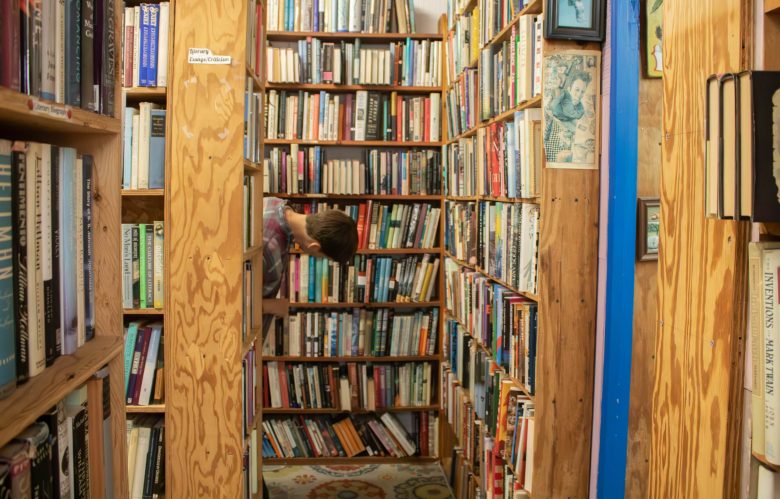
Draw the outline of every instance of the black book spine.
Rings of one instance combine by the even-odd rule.
[[[52,212],[51,216],[52,238],[52,277],[51,281],[54,292],[53,299],[54,297],[53,318],[55,327],[54,348],[54,359],[62,355],[61,316],[60,277],[61,255],[60,224],[59,222],[60,192],[60,151],[58,147],[52,145],[52,160],[51,177],[52,187],[51,194]]]
[[[81,0],[66,0],[66,28],[67,28],[65,48],[66,81],[65,100],[66,104],[74,106],[81,106],[81,59],[82,55],[81,38]]]
[[[83,407],[73,419],[73,454],[74,486],[73,495],[74,499],[89,499],[90,495],[89,478],[88,445],[88,417],[87,408]]]
[[[94,308],[94,275],[93,252],[92,206],[92,198],[93,174],[94,166],[92,157],[88,155],[84,155],[82,159],[83,169],[83,193],[82,197],[83,205],[83,221],[84,274],[85,312],[86,340],[91,340],[94,336],[95,311]]]
[[[31,36],[32,46],[29,60],[30,66],[29,70],[30,78],[30,94],[36,96],[40,96],[41,92],[42,70],[43,51],[42,44],[42,0],[30,0],[29,6],[31,17],[32,38]]]
[[[31,460],[31,472],[32,498],[37,499],[51,498],[53,489],[52,480],[50,476],[52,463],[52,446],[51,435],[47,433],[47,436],[37,447],[35,455]]]
[[[104,18],[108,24],[108,29],[104,29],[103,34],[103,59],[101,63],[102,69],[102,76],[100,84],[101,112],[106,115],[110,116],[114,116],[115,110],[115,86],[117,54],[117,43],[115,30],[113,28],[116,16],[115,5],[115,0],[99,0],[104,2]]]
[[[96,104],[94,96],[94,69],[93,65],[94,49],[94,0],[82,0],[81,7],[81,54],[80,59],[81,79],[80,83],[81,103],[81,108],[92,111],[96,111]]]
[[[303,91],[298,91],[297,103],[296,128],[297,134],[299,138],[303,138],[303,119],[304,109],[305,95]],[[304,193],[303,179],[299,175],[298,182],[298,193]]]
[[[21,93],[31,94],[32,88],[32,54],[33,42],[32,38],[33,32],[33,17],[34,19],[32,0],[21,0],[20,5],[20,37],[21,45],[20,49],[21,53]]]
[[[57,339],[59,335],[59,278],[56,283],[54,279],[58,271],[58,265],[56,265],[55,248],[58,243],[54,241],[58,226],[57,219],[59,212],[57,204],[57,160],[58,150],[56,146],[43,145],[51,149],[49,165],[43,164],[44,168],[49,168],[51,184],[50,188],[51,202],[50,208],[52,274],[49,279],[44,280],[43,285],[44,294],[45,344],[46,366],[52,365],[57,356]]]
[[[381,98],[379,94],[373,92],[369,92],[368,97],[368,107],[366,127],[366,140],[380,140],[379,129],[379,109]]]
[[[312,67],[313,63],[312,58],[312,41],[306,41],[306,59],[305,76],[302,82],[308,83],[312,83]]]
[[[46,473],[51,487],[51,491],[50,495],[44,497],[55,499],[59,499],[60,495],[59,474],[59,449],[58,438],[60,414],[57,406],[40,417],[39,420],[47,425],[49,433],[48,439],[49,467]],[[0,494],[0,498],[5,497]]]
[[[146,294],[147,307],[152,308],[154,301],[153,297],[154,295],[154,232],[151,225],[147,225],[147,227],[144,244],[146,245]]]
[[[27,290],[27,246],[28,242],[27,233],[27,215],[26,154],[21,151],[14,151],[12,159],[12,192],[14,237],[13,242],[13,273],[14,303],[17,320],[15,324],[17,381],[22,382],[27,379],[29,370],[28,339],[29,340]]]
[[[132,278],[133,282],[132,286],[133,290],[133,308],[140,308],[140,263],[139,258],[140,246],[139,242],[140,234],[139,225],[133,225],[132,230]]]
[[[157,449],[154,467],[154,475],[152,489],[152,494],[160,496],[165,493],[165,482],[164,478],[165,474],[165,448],[164,444],[165,438],[165,427],[161,425],[160,430],[159,438],[157,442]]]
[[[285,136],[286,127],[285,126],[286,110],[287,92],[283,90],[280,94],[279,100],[278,111],[278,115],[279,119],[277,120],[278,126],[277,137],[284,140]]]
[[[156,460],[157,447],[160,433],[159,427],[151,427],[150,443],[145,462],[144,480],[142,497],[145,499],[152,499],[152,487],[154,476],[154,467]]]
[[[103,56],[104,33],[109,30],[104,25],[104,0],[91,0],[93,2],[93,48],[92,52],[93,70],[92,76],[93,80],[93,90],[95,97],[95,111],[102,112],[102,102]]]

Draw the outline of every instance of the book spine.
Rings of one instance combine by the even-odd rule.
[[[15,198],[13,186],[14,172],[12,168],[12,157],[11,142],[6,140],[0,140],[0,399],[9,395],[13,390],[16,384],[16,349],[15,345],[16,331],[14,271],[15,264],[14,253],[15,234],[18,229],[14,224],[14,218],[13,211]]]
[[[151,87],[157,86],[157,71],[158,49],[159,25],[159,5],[151,4],[149,6],[149,26],[148,49],[147,84]]]
[[[76,415],[73,419],[73,485],[74,483],[73,496],[74,499],[90,499],[88,444],[89,431],[88,424],[88,414],[85,406]]]
[[[118,54],[119,50],[117,44],[116,31],[114,28],[116,17],[116,8],[115,0],[95,0],[103,3],[104,22],[107,26],[103,29],[102,38],[102,54],[101,67],[102,71],[99,91],[100,101],[100,112],[105,115],[114,116],[115,112],[115,94],[116,70]]]
[[[167,87],[168,71],[168,56],[170,13],[170,6],[169,2],[160,2],[159,29],[158,53],[157,70],[157,86],[162,87]],[[260,39],[258,35],[258,44],[257,49],[259,53]],[[260,15],[259,7],[256,15]]]
[[[16,91],[21,91],[21,64],[20,60],[21,50],[20,25],[20,17],[19,0],[0,0],[0,85]]]
[[[83,240],[84,296],[85,318],[85,341],[94,338],[95,316],[95,299],[94,256],[92,222],[92,206],[93,174],[94,164],[91,156],[84,155],[82,165],[82,171],[83,191],[82,196],[83,208],[82,229]]]
[[[154,293],[154,241],[153,224],[147,224],[146,227],[145,250],[145,283],[146,291],[145,295],[146,299],[146,305],[149,309],[153,307]]]
[[[154,260],[153,264],[154,272],[154,281],[153,300],[154,308],[162,309],[164,301],[164,274],[163,270],[164,260],[164,223],[160,221],[154,222]]]
[[[94,26],[94,0],[81,0],[81,28],[80,32],[81,42],[80,67],[81,71],[80,76],[80,80],[81,108],[92,111],[97,111],[97,104],[94,93]]]
[[[41,153],[43,147],[39,144],[33,144],[27,157],[27,211],[30,215],[28,219],[28,233],[35,238],[28,246],[28,260],[31,270],[28,277],[28,307],[30,331],[28,339],[29,367],[28,375],[32,377],[42,372],[45,367],[45,334],[43,280],[43,246],[42,233],[43,169]]]
[[[132,7],[126,7],[124,14],[123,53],[123,72],[122,74],[124,87],[133,87],[133,64],[134,42],[134,11]]]
[[[165,142],[166,120],[166,110],[154,109],[151,113],[149,156],[149,174],[148,187],[151,189],[159,189],[164,188],[165,178]]]
[[[82,27],[81,16],[81,0],[65,0],[65,13],[64,17],[65,33],[65,103],[77,107],[81,107],[81,59],[82,55],[81,38],[81,31]]]

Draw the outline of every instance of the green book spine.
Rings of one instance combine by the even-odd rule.
[[[140,278],[140,308],[148,308],[147,299],[147,294],[146,290],[147,286],[146,243],[146,238],[147,224],[139,224],[139,250]]]

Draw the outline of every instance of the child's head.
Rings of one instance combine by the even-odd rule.
[[[301,244],[303,251],[310,255],[320,257],[324,256],[341,263],[348,261],[354,256],[358,246],[357,226],[354,220],[343,211],[331,209],[306,216],[306,232],[309,240]]]
[[[574,104],[578,104],[580,103],[591,80],[590,74],[582,71],[578,71],[571,77],[568,90]]]

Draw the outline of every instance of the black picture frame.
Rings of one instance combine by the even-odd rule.
[[[554,39],[580,41],[603,42],[605,37],[606,9],[606,0],[580,0],[586,3],[590,3],[592,25],[586,28],[579,28],[567,26],[560,26],[559,21],[559,17],[558,6],[560,2],[569,0],[546,0],[545,19],[545,26],[544,35],[546,39]]]
[[[660,206],[661,208],[660,198],[656,197],[639,197],[637,211],[637,239],[636,244],[637,260],[641,262],[658,260],[659,243],[660,235]],[[648,244],[649,236],[654,238],[656,244],[652,245]]]

